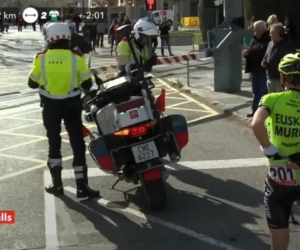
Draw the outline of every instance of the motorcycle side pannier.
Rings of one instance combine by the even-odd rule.
[[[90,142],[88,148],[93,159],[99,168],[104,171],[110,174],[113,174],[117,172],[118,165],[118,162],[115,162],[111,153],[114,148],[118,148],[125,143],[123,141],[121,138],[113,136],[112,134],[107,134],[109,135],[103,135],[98,137]],[[121,160],[126,160],[126,154],[122,155],[121,153],[119,156]]]
[[[184,116],[176,114],[172,114],[161,118],[162,126],[164,130],[165,131],[169,131],[173,133],[179,150],[183,149],[188,143],[189,139],[187,122]]]

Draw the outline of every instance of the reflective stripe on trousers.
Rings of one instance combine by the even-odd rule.
[[[60,166],[61,168],[62,164],[62,159],[50,159],[49,157],[47,164],[48,162],[48,166],[51,168],[54,168],[58,166]]]
[[[74,171],[75,179],[83,179],[88,177],[86,175],[85,177],[84,170],[88,167],[84,166],[74,166]]]
[[[79,89],[75,91],[74,90],[76,82],[77,64],[77,59],[75,54],[72,54],[72,67],[71,76],[72,74],[71,82],[70,86],[69,93],[65,95],[54,95],[50,94],[47,90],[47,86],[48,84],[46,74],[46,54],[42,54],[44,55],[41,55],[41,77],[44,82],[44,89],[42,88],[39,89],[39,93],[42,95],[51,99],[64,99],[77,96],[78,95],[81,93]]]

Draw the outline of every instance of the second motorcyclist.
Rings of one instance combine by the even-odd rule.
[[[133,31],[132,42],[135,47],[135,52],[138,58],[139,63],[143,65],[143,70],[146,72],[151,72],[152,68],[156,63],[157,59],[156,55],[150,51],[149,54],[149,45],[152,37],[158,37],[158,32],[157,27],[151,22],[149,22],[144,20],[140,20],[134,24]],[[120,75],[124,75],[127,74],[133,70],[138,69],[132,52],[126,37],[117,45],[117,56],[126,56],[128,60],[128,63],[120,67],[120,71],[121,71]]]

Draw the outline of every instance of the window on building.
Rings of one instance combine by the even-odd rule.
[[[163,8],[164,10],[168,10],[168,3],[164,3]]]

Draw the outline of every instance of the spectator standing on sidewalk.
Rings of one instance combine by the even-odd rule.
[[[296,49],[295,45],[291,38],[287,35],[286,35],[284,27],[281,23],[277,23],[270,27],[270,34],[271,40],[268,45],[266,53],[262,61],[261,66],[266,69],[267,77],[267,85],[269,93],[277,92],[281,92],[283,89],[280,78],[280,74],[278,70],[278,66],[281,59],[286,55],[290,53],[295,53]]]
[[[261,66],[261,62],[266,52],[268,45],[270,41],[269,31],[268,31],[266,22],[260,20],[253,23],[254,36],[249,45],[248,49],[244,50],[243,55],[246,58],[245,73],[251,73],[251,80],[253,96],[252,105],[252,112],[246,115],[252,118],[258,107],[259,102],[264,95],[268,93],[266,82],[266,73],[265,69]]]
[[[132,24],[132,23],[127,15],[126,17],[125,15],[123,25]]]
[[[171,28],[170,24],[166,21],[166,18],[164,18],[162,23],[159,26],[160,33],[161,45],[161,53],[163,58],[164,56],[164,47],[166,43],[168,49],[169,55],[169,56],[173,56],[171,49],[170,41],[170,37],[169,32]]]
[[[156,37],[154,36],[152,37],[151,38],[152,52],[155,53],[155,51],[158,46],[158,39],[156,35]],[[150,19],[153,24],[156,25],[152,17],[151,19]]]
[[[24,23],[24,21],[22,17],[22,15],[20,12],[17,19],[18,31],[18,32],[22,32],[23,27]]]
[[[293,18],[289,16],[286,16],[284,22],[286,33],[290,36],[293,41],[296,42],[297,38],[296,28],[294,24]]]
[[[80,24],[82,21],[81,17],[79,16],[81,15],[75,14],[73,18],[73,22],[74,22],[76,26],[76,30],[75,30],[78,35],[79,31]]]
[[[269,16],[267,20],[267,23],[269,28],[269,30],[271,26],[275,24],[279,23],[277,16],[274,14],[273,14]]]
[[[82,29],[82,33],[84,37],[86,42],[90,43],[92,49],[91,53],[92,52],[96,54],[97,54],[95,49],[96,47],[96,46],[97,28],[95,22],[95,20],[90,20],[85,22],[83,27]]]
[[[97,30],[96,43],[96,47],[99,48],[99,45],[102,49],[104,46],[103,42],[104,40],[104,34],[106,27],[106,23],[102,20],[97,20],[96,23]]]
[[[117,23],[117,19],[115,19],[112,23],[109,29],[108,33],[108,37],[110,41],[111,49],[111,56],[114,50],[114,47],[116,43],[116,35],[115,26]]]
[[[125,18],[125,14],[121,12],[120,12],[118,17],[117,22],[114,27],[116,36],[116,47],[119,43],[120,42],[121,42],[125,36],[121,33],[117,32],[117,29],[123,25],[124,25]]]
[[[35,22],[33,22],[32,25],[33,31],[36,31],[36,25],[37,21]]]

